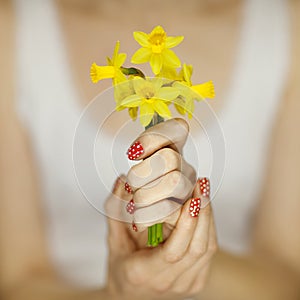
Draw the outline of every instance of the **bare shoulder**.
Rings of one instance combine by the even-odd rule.
[[[14,86],[13,82],[14,56],[14,46],[15,28],[13,4],[11,0],[0,0],[0,43],[1,47],[0,64],[1,65],[0,72],[0,80],[1,84],[0,95],[0,107],[3,107],[3,105],[11,104],[13,97],[13,90]]]

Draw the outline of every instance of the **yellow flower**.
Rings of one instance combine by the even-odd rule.
[[[191,77],[193,69],[191,65],[183,64],[183,67],[179,74],[179,82],[174,82],[173,86],[180,90],[180,94],[183,98],[179,97],[174,103],[176,108],[179,113],[183,114],[187,112],[189,118],[192,118],[192,114],[194,111],[194,100],[200,101],[206,98],[215,98],[214,86],[212,81],[207,82],[202,84],[193,85],[191,81]]]
[[[127,107],[122,106],[121,103],[122,100],[131,95],[135,92],[133,87],[132,80],[133,76],[129,76],[130,79],[119,83],[114,85],[114,96],[116,103],[116,111],[120,111],[126,108]],[[134,120],[137,118],[138,107],[132,107],[128,109],[128,112],[131,118]]]
[[[164,87],[163,84],[164,82],[161,78],[145,79],[138,77],[134,77],[136,78],[132,79],[135,94],[129,96],[120,102],[121,107],[136,108],[140,107],[140,120],[141,124],[145,127],[150,123],[155,112],[159,114],[162,118],[171,118],[171,113],[167,105],[173,100],[178,97],[179,91],[172,87]]]
[[[144,63],[149,61],[153,72],[155,75],[159,74],[164,64],[165,65],[176,68],[180,67],[181,63],[179,59],[171,49],[181,43],[184,37],[183,36],[169,37],[161,26],[156,26],[149,35],[145,33],[140,31],[134,32],[134,39],[143,47],[136,51],[132,57],[131,62],[137,64]]]
[[[107,57],[108,66],[99,66],[95,64],[97,63],[93,63],[90,70],[90,76],[93,83],[97,83],[100,80],[108,78],[112,78],[113,79],[113,83],[116,84],[125,80],[126,80],[126,76],[122,73],[121,69],[120,69],[126,59],[126,54],[124,53],[119,53],[120,43],[121,42],[117,41],[114,51],[113,56],[111,59]]]
[[[163,66],[160,72],[157,76],[162,78],[169,79],[171,81],[177,80],[180,81],[181,79],[181,78],[178,73],[176,68],[173,67]]]

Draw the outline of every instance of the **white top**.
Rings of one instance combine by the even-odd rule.
[[[72,149],[74,132],[83,108],[79,106],[80,101],[71,75],[54,5],[51,0],[15,0],[17,13],[17,60],[18,87],[17,100],[19,113],[30,134],[39,168],[46,216],[49,242],[53,261],[63,276],[75,283],[87,286],[97,286],[105,281],[105,270],[107,254],[105,217],[89,205],[78,187],[74,173],[72,158]],[[226,143],[226,168],[221,188],[217,191],[219,182],[212,181],[212,187],[215,195],[214,202],[214,209],[220,247],[239,253],[247,251],[249,244],[251,224],[262,182],[269,140],[278,105],[287,74],[289,37],[287,8],[285,0],[273,0],[271,6],[269,0],[247,0],[241,41],[234,74],[225,107],[218,116],[223,129]],[[106,159],[107,169],[111,167],[105,151],[113,145],[112,157],[117,161],[115,173],[128,171],[129,166],[124,153],[132,138],[137,132],[138,124],[129,125],[133,132],[118,141],[103,133],[100,141],[101,149],[95,144],[96,162],[101,156]],[[195,166],[200,165],[201,176],[210,176],[215,157],[211,155],[210,141],[194,132],[186,148],[187,159]],[[100,178],[106,172],[103,184],[87,185],[92,204],[101,210],[101,206],[116,175],[111,169],[106,171],[100,158]],[[92,122],[81,127],[87,139],[96,134]],[[195,141],[201,152],[201,157],[195,154]],[[83,149],[80,154],[84,165],[86,154]],[[102,113],[108,111],[105,106]]]

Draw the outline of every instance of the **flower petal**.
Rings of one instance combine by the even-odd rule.
[[[161,72],[163,62],[161,54],[152,54],[150,59],[150,63],[152,70],[155,75],[159,74],[160,70]]]
[[[150,44],[148,38],[149,40],[149,35],[143,32],[139,31],[135,31],[133,34],[134,38],[141,46],[146,47],[150,47]]]
[[[190,87],[192,85],[191,78],[193,70],[193,69],[192,65],[189,65],[183,64],[183,68],[182,69],[183,73],[183,77],[184,81],[186,81]]]
[[[128,110],[128,112],[130,116],[133,120],[136,120],[137,117],[138,107],[130,107]]]
[[[121,69],[115,69],[115,75],[113,79],[113,84],[114,86],[125,81],[127,81],[127,79],[125,75],[119,70]]]
[[[177,82],[177,81],[173,83],[173,87],[174,87],[178,90],[180,95],[186,98],[187,97],[192,97],[192,95],[197,95],[192,89],[192,88],[188,86],[185,82]]]
[[[154,28],[153,29],[149,35],[149,37],[153,36],[154,35],[166,35],[166,33],[162,26],[159,25]]]
[[[124,109],[126,108],[118,104],[116,104],[116,111],[120,111]]]
[[[164,82],[163,78],[159,77],[153,77],[155,78],[151,78],[149,79],[153,86],[154,93],[156,94],[162,86],[164,83]]]
[[[179,98],[175,99],[178,101],[174,102],[174,105],[179,114],[184,115],[186,111],[185,110],[185,103],[183,99]]]
[[[202,84],[192,86],[191,88],[198,94],[203,98],[214,98],[215,96],[214,85],[212,81],[207,82]]]
[[[137,64],[144,63],[149,61],[152,53],[150,49],[148,48],[140,48],[134,53],[131,59],[131,62]]]
[[[118,54],[118,55],[114,62],[114,66],[117,67],[121,67],[124,63],[127,57],[127,54],[125,53],[122,53]]]
[[[169,100],[167,101],[173,100],[179,96],[180,92],[179,90],[174,87],[163,87],[159,89],[155,96],[156,97],[162,100]]]
[[[179,59],[175,53],[171,50],[167,49],[164,49],[161,54],[162,54],[163,59],[163,63],[167,65],[167,66],[174,67],[176,68],[181,66],[181,63]]]
[[[175,37],[167,37],[165,43],[166,48],[172,48],[176,46],[182,42],[184,38],[184,36],[177,36]]]
[[[142,101],[141,97],[137,96],[139,95],[134,94],[134,95],[127,96],[126,98],[121,101],[120,100],[120,104],[121,106],[130,107],[136,107],[140,105],[141,105]]]
[[[136,77],[132,80],[135,93],[138,95],[142,98],[147,98],[149,94],[154,94],[155,92],[153,85],[149,80],[141,78],[142,77]]]
[[[108,57],[106,57],[107,61],[107,65],[112,66],[113,66],[113,64],[112,60]]]
[[[90,70],[90,76],[93,83],[95,83],[99,81],[100,80],[108,78],[113,78],[115,75],[115,68],[112,66],[99,66],[94,63],[93,63]]]
[[[187,113],[189,118],[191,119],[192,117],[192,115],[194,111],[195,107],[194,108],[194,103],[193,99],[186,99],[185,109]]]
[[[168,107],[163,101],[157,100],[152,103],[154,109],[161,117],[165,118],[169,118],[171,117],[171,113]]]
[[[120,41],[117,41],[115,46],[113,55],[112,58],[113,63],[116,59],[117,58],[120,46]]]
[[[143,103],[140,107],[140,122],[145,128],[150,123],[154,114],[154,110],[151,104],[147,103],[148,102],[143,102]]]
[[[114,86],[114,97],[117,103],[119,103],[128,96],[133,95],[134,93],[133,85],[131,80],[127,80],[125,81],[120,82],[122,83],[116,84]]]

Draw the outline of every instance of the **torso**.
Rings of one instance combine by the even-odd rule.
[[[219,95],[216,108],[222,115],[222,106],[228,106],[231,113],[224,117],[224,124],[228,133],[232,130],[233,134],[229,138],[229,145],[235,141],[230,163],[233,162],[233,167],[240,162],[246,161],[248,168],[244,178],[239,178],[245,185],[245,191],[251,190],[258,187],[254,181],[248,184],[247,180],[261,171],[260,161],[265,161],[264,153],[254,152],[260,154],[259,158],[250,154],[252,149],[247,146],[243,145],[239,154],[240,141],[237,128],[232,123],[247,126],[247,120],[243,120],[243,115],[239,116],[230,107],[232,99],[220,96],[227,94],[226,87],[231,79],[232,68],[239,39],[239,29],[242,17],[242,4],[240,3],[233,12],[227,11],[223,20],[224,24],[230,24],[227,29],[222,27],[222,23],[214,27],[215,21],[213,17],[199,20],[194,14],[190,27],[184,22],[180,22],[170,25],[160,23],[161,16],[157,14],[157,19],[148,20],[142,16],[130,25],[127,30],[122,29],[123,22],[118,26],[119,19],[101,18],[89,11],[85,11],[85,17],[79,19],[79,24],[75,25],[76,10],[65,14],[61,11],[65,23],[64,35],[67,41],[68,49],[79,49],[78,52],[68,50],[68,55],[71,59],[77,85],[76,91],[80,91],[81,95],[74,99],[80,101],[81,107],[97,94],[99,90],[104,89],[106,83],[95,85],[91,84],[88,76],[90,63],[95,59],[99,64],[104,62],[105,55],[111,55],[115,41],[121,39],[121,50],[132,53],[139,45],[132,43],[132,30],[141,30],[148,31],[158,23],[166,27],[170,35],[184,34],[186,38],[185,46],[179,47],[177,53],[181,56],[189,59],[188,63],[193,63],[195,68],[194,82],[201,82],[211,78],[215,81]],[[73,105],[70,97],[62,98],[61,104],[57,99],[49,97],[45,100],[45,106],[38,107],[43,114],[39,119],[31,118],[34,141],[38,146],[38,155],[45,177],[45,181],[52,181],[48,187],[52,197],[55,201],[49,204],[51,225],[50,231],[53,254],[59,266],[66,269],[70,276],[89,283],[98,281],[100,271],[95,271],[95,261],[103,260],[99,250],[95,248],[96,239],[99,235],[97,227],[100,220],[97,214],[87,209],[83,197],[80,197],[72,179],[72,167],[70,159],[69,142],[72,138],[74,120],[69,118],[69,111],[73,112]],[[221,201],[216,203],[216,217],[221,238],[221,246],[234,247],[239,244],[245,244],[243,238],[250,226],[249,219],[255,203],[251,203],[252,195],[244,196],[241,202],[236,196],[236,173],[228,173],[224,190],[219,193]],[[220,37],[228,29],[228,36],[224,44],[219,45]],[[197,24],[197,37],[199,37],[199,45],[195,45],[195,24]],[[105,36],[105,44],[99,37],[104,33],[110,33]],[[210,53],[212,48],[225,56]],[[232,214],[233,208],[240,212],[238,216]],[[57,161],[57,157],[63,158],[63,166]],[[101,229],[101,239],[105,235],[105,231]],[[247,161],[249,157],[254,159],[254,163]],[[61,173],[57,174],[56,169],[63,169]],[[61,111],[55,110],[61,107],[66,110]],[[255,142],[253,135],[249,142]],[[33,86],[38,90],[43,89],[38,86]],[[54,107],[54,112],[46,109]],[[265,134],[269,134],[269,130],[264,129]],[[45,149],[45,144],[53,148]],[[106,26],[104,31],[97,29]],[[244,109],[242,105],[234,108]],[[55,127],[51,113],[55,118]],[[252,111],[253,116],[257,116],[256,112]],[[83,221],[78,223],[78,216]],[[170,24],[173,18],[168,17]],[[79,270],[85,266],[87,270]],[[229,33],[231,27],[235,30]],[[79,42],[81,47],[75,47]],[[46,127],[48,132],[42,132]],[[263,140],[263,133],[259,138]],[[240,206],[236,207],[236,200]],[[51,63],[55,58],[51,57]],[[232,216],[229,221],[228,215]],[[105,266],[102,261],[101,267]]]

